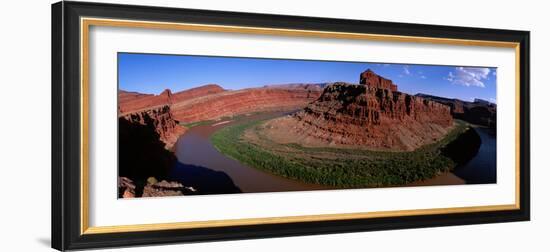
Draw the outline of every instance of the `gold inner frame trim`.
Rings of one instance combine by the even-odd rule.
[[[80,51],[81,63],[81,193],[81,227],[80,231],[81,235],[126,232],[151,231],[181,229],[216,227],[304,222],[338,220],[343,220],[406,216],[443,214],[513,210],[520,209],[520,159],[520,128],[519,115],[520,97],[519,93],[520,83],[520,54],[519,43],[511,42],[460,39],[373,34],[286,29],[239,26],[213,25],[186,23],[159,22],[115,19],[86,18],[82,17],[80,21],[80,29],[81,46]],[[515,48],[516,100],[516,131],[515,204],[463,207],[424,209],[351,213],[275,217],[200,221],[112,226],[103,226],[89,227],[89,220],[89,67],[89,32],[90,26],[125,27],[134,28],[195,31],[284,36],[347,39],[393,42],[424,43],[453,45]]]

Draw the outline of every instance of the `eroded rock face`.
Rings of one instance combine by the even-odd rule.
[[[118,115],[132,123],[136,122],[142,125],[151,125],[159,135],[159,139],[166,144],[166,148],[170,150],[177,140],[179,136],[185,132],[185,128],[179,125],[172,114],[169,106],[167,105],[161,106],[125,114]],[[167,96],[169,94],[164,94]]]
[[[303,84],[298,84],[275,85],[259,88],[253,88],[234,91],[226,90],[215,84],[210,84],[174,93],[167,89],[159,95],[150,95],[124,91],[119,91],[119,114],[125,114],[135,113],[163,106],[169,106],[171,112],[176,120],[183,123],[190,123],[200,121],[217,119],[226,116],[263,111],[300,109],[318,97],[322,91],[321,84]]]
[[[158,95],[144,94],[119,90],[119,111],[122,113],[129,113],[160,106],[169,105],[194,98],[222,92],[226,91],[219,86],[214,84],[209,84],[199,87],[190,89],[175,93],[172,93],[170,89],[165,89],[162,93]]]
[[[145,186],[142,182],[140,187],[138,188],[133,180],[126,177],[118,177],[118,184],[119,198],[151,197],[176,196],[181,196],[191,194],[198,192],[192,187],[185,186],[181,183],[172,181],[172,182],[167,181],[163,180],[159,182],[153,177],[149,177],[145,183]]]
[[[161,180],[163,181],[152,183],[148,183],[144,186],[143,191],[142,197],[152,197],[175,196],[180,196],[196,192],[196,190],[192,187],[187,187],[180,183],[176,182],[169,182],[165,180]]]
[[[305,146],[352,146],[378,150],[413,150],[423,145],[437,141],[453,127],[453,121],[449,106],[393,90],[397,88],[390,85],[391,81],[373,82],[366,80],[365,85],[361,85],[339,82],[326,87],[320,97],[292,116],[271,121],[265,125],[266,135],[279,142],[296,142]],[[368,74],[367,79],[373,79],[384,80]],[[385,88],[377,87],[381,85]]]
[[[119,198],[134,198],[135,196],[135,191],[136,187],[133,181],[130,179],[126,177],[118,177],[118,194]]]
[[[375,88],[382,89],[387,89],[391,91],[397,91],[397,85],[394,84],[393,81],[382,77],[376,74],[372,71],[372,70],[368,69],[367,70],[361,73],[360,76],[360,84]]]
[[[225,92],[226,90],[219,86],[220,85],[212,84],[209,84],[205,85],[174,93],[174,103],[180,102],[191,99],[204,96]]]
[[[470,102],[457,99],[453,99],[424,94],[417,94],[417,96],[444,104],[450,106],[453,117],[459,119],[472,123],[488,127],[493,130],[496,130],[497,114],[497,105],[494,103],[480,99],[475,99],[474,102]]]
[[[281,110],[290,110],[302,108],[319,96],[320,91],[305,88],[301,89],[265,88],[255,88],[242,90],[226,92],[194,99],[173,105],[174,115],[177,120],[187,123],[199,121],[217,119],[226,116],[262,111]]]
[[[380,125],[384,121],[401,121],[409,119],[426,122],[432,122],[443,125],[448,126],[452,123],[452,119],[449,107],[442,104],[426,100],[422,98],[407,94],[387,89],[374,88],[366,86],[339,82],[329,86],[325,89],[322,95],[314,102],[310,104],[301,112],[296,114],[297,117],[310,115],[316,117],[324,117],[339,123],[361,125],[361,126]]]

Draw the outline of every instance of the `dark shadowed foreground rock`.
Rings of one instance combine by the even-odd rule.
[[[158,182],[155,177],[150,177],[142,188],[136,186],[132,180],[126,177],[118,177],[118,190],[119,198],[149,197],[177,196],[182,196],[188,194],[193,194],[197,191],[192,187],[187,187],[182,184],[178,182],[169,182],[165,180]],[[136,194],[136,191],[142,193],[140,194]]]
[[[133,181],[130,179],[126,177],[118,177],[118,197],[121,198],[134,198],[135,196],[135,191],[136,187]]]
[[[158,107],[145,109],[145,110],[128,113],[124,113],[119,115],[119,117],[123,118],[132,123],[138,123],[149,127],[153,127],[155,132],[159,135],[159,140],[165,143],[166,150],[172,148],[175,143],[180,135],[184,133],[186,129],[178,124],[173,115],[168,105]]]
[[[119,197],[128,198],[128,197],[155,196],[160,196],[179,195],[186,192],[187,188],[176,188],[174,184],[167,184],[167,181],[159,182],[155,178],[165,179],[170,171],[177,163],[177,159],[173,153],[167,149],[167,140],[178,135],[178,126],[169,113],[169,107],[165,107],[127,114],[119,117],[119,165],[118,169],[119,181]]]
[[[128,119],[124,117],[119,117],[119,130],[118,175],[121,177],[126,177],[137,183],[144,183],[148,177],[154,177],[163,178],[167,175],[169,170],[174,166],[177,160],[174,154],[166,149],[166,145],[160,138],[155,120],[151,118],[145,113],[142,118],[143,122],[135,118]]]
[[[191,194],[197,191],[192,187],[187,187],[180,183],[176,182],[170,182],[163,180],[155,183],[147,183],[143,189],[142,197],[152,197],[175,196],[181,196],[185,194]]]

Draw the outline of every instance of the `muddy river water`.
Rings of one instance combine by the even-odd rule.
[[[251,120],[268,119],[286,115],[282,112],[272,112],[238,117],[237,119],[224,120],[190,128],[185,134],[178,139],[175,148],[175,153],[179,162],[171,172],[171,179],[178,180],[185,184],[201,189],[201,194],[231,193],[246,192],[267,192],[296,191],[330,189],[329,187],[314,184],[310,184],[274,175],[245,165],[218,152],[210,141],[209,137],[218,130],[225,127]],[[476,131],[482,139],[482,143],[477,155],[467,163],[457,168],[452,172],[442,174],[432,179],[412,184],[417,185],[465,184],[496,183],[496,140],[487,129],[476,127]]]
[[[413,183],[412,186],[421,185],[441,185],[464,184],[482,184],[495,183],[497,182],[496,159],[496,136],[490,132],[489,128],[474,126],[474,128],[481,139],[481,144],[477,154],[472,159],[466,163],[457,167],[452,171],[439,175],[434,178],[424,181]]]
[[[215,122],[211,124],[192,127],[182,136],[178,140],[176,144],[175,153],[180,164],[173,169],[172,176],[185,183],[186,179],[192,179],[194,184],[198,187],[208,187],[215,191],[221,191],[225,188],[216,188],[217,185],[208,185],[212,183],[220,183],[224,184],[229,183],[228,179],[242,192],[271,192],[328,189],[328,187],[314,184],[305,183],[270,174],[243,164],[222,154],[216,150],[210,141],[209,138],[214,132],[224,127],[250,120],[256,120],[274,118],[286,114],[282,112],[274,112],[270,113],[256,114],[238,118],[240,119]],[[190,174],[181,174],[186,172],[177,169],[194,169],[199,171]],[[222,181],[215,181],[220,179],[213,179],[207,174],[214,174],[218,177],[227,177]],[[189,178],[190,175],[194,177]]]

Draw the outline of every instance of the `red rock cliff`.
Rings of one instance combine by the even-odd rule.
[[[175,93],[172,93],[170,89],[166,89],[160,95],[142,94],[134,92],[129,92],[121,90],[119,92],[119,110],[123,113],[127,113],[164,105],[169,105],[190,99],[195,97],[199,97],[222,92],[226,90],[215,84],[210,84],[199,87],[190,89]]]
[[[287,110],[298,109],[302,108],[319,96],[320,92],[315,90],[301,89],[259,88],[254,88],[235,91],[229,91],[213,95],[206,96],[193,99],[173,105],[174,115],[179,121],[188,123],[191,122],[216,119],[221,117],[254,112],[286,109]]]
[[[361,73],[360,76],[360,84],[362,84],[371,87],[382,89],[387,89],[393,91],[397,91],[397,85],[394,84],[392,80],[386,79],[376,74],[372,71],[372,70],[368,69],[367,70]]]
[[[156,133],[159,135],[159,139],[166,144],[166,149],[171,149],[176,142],[179,136],[185,132],[185,128],[179,125],[172,114],[169,105],[165,105],[154,108],[151,108],[135,112],[128,113],[124,114],[119,114],[119,117],[122,117],[131,122],[136,122],[143,125],[148,125],[154,128]]]
[[[119,92],[119,113],[127,114],[161,106],[169,106],[175,119],[184,123],[189,123],[199,121],[217,119],[226,116],[263,111],[277,110],[286,109],[286,110],[303,108],[308,103],[316,99],[322,91],[318,85],[302,84],[295,84],[288,86],[283,85],[277,86],[268,86],[261,88],[253,88],[233,91],[225,90],[219,86],[214,84],[210,84],[174,93],[167,89],[159,95],[151,95],[122,91]]]
[[[272,122],[268,127],[275,128],[282,132],[286,132],[286,138],[298,139],[298,143],[307,146],[321,146],[325,145],[342,146],[359,146],[371,149],[394,150],[413,150],[423,145],[436,141],[446,134],[453,124],[453,119],[448,106],[411,95],[396,91],[396,86],[371,72],[367,76],[361,75],[366,78],[365,85],[350,84],[339,82],[326,87],[319,98],[291,117]]]

